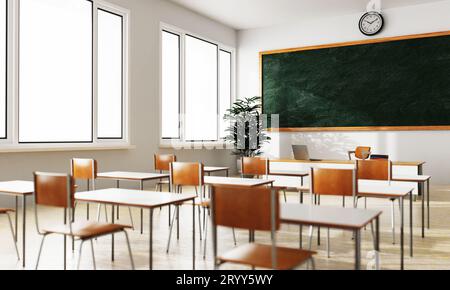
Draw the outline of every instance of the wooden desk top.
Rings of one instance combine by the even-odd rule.
[[[184,202],[196,199],[196,194],[174,194],[158,192],[122,189],[106,189],[102,190],[76,193],[75,198],[76,200],[85,202],[107,204],[143,208],[155,208]]]
[[[275,180],[265,179],[248,179],[244,178],[222,177],[215,177],[205,176],[204,179],[205,184],[210,185],[225,185],[238,186],[253,187],[273,184]]]
[[[315,164],[354,164],[355,162],[356,161],[344,160],[322,160],[318,161],[304,160],[282,159],[278,159],[280,160],[270,160],[270,162],[279,163],[294,163]],[[393,161],[393,165],[396,166],[412,166],[416,167],[424,165],[427,162],[419,161],[404,162],[402,161]]]
[[[25,196],[29,195],[33,195],[34,191],[34,182],[26,181],[9,181],[5,182],[0,182],[0,194],[16,195]]]
[[[382,214],[382,211],[365,210],[361,209],[319,206],[315,206],[299,204],[281,204],[281,219],[282,223],[301,225],[308,225],[326,227],[349,230],[359,230],[365,227]]]
[[[169,178],[169,174],[144,173],[132,172],[124,172],[116,171],[118,172],[113,172],[101,173],[97,175],[98,180],[99,179],[103,179],[124,180],[137,181],[156,180]]]
[[[227,171],[231,169],[228,167],[215,167],[207,166],[209,167],[204,167],[204,172],[210,173],[214,172]]]

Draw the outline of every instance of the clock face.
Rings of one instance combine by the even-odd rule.
[[[368,36],[372,36],[378,33],[382,30],[384,24],[384,20],[381,14],[377,12],[369,12],[365,14],[364,14],[361,19],[359,25],[360,31],[364,34]]]

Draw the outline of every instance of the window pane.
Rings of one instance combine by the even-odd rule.
[[[185,126],[186,140],[191,141],[214,141],[218,139],[218,76],[218,49],[217,45],[186,35],[186,80],[185,87],[186,85],[185,109],[186,107]]]
[[[179,126],[180,116],[180,36],[169,32],[163,31],[162,36],[162,109],[161,113],[162,127],[162,138],[167,139],[179,139],[180,137]]]
[[[122,130],[123,126],[122,122],[123,104],[123,76],[122,72],[123,62],[123,17],[106,11],[98,10],[98,138],[102,139],[120,139],[123,137]]]
[[[231,78],[231,53],[221,50],[220,53],[220,78],[219,89],[220,87],[219,94],[219,123],[220,129],[219,127],[220,138],[225,138],[227,135],[226,129],[227,131],[229,124],[223,120],[224,115],[226,114],[228,109],[230,109],[231,105],[231,85],[232,87]]]
[[[0,138],[6,138],[6,96],[6,84],[7,80],[6,76],[7,64],[7,58],[6,54],[7,48],[6,40],[7,34],[7,23],[6,25],[7,17],[7,0],[1,0],[0,3]]]
[[[21,143],[58,142],[92,142],[92,2],[85,0],[21,0],[20,11],[20,60],[19,139]]]

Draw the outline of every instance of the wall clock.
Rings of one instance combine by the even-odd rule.
[[[367,36],[373,36],[379,33],[383,29],[384,23],[384,19],[381,13],[380,13],[373,11],[372,12],[368,12],[363,15],[360,20],[359,24],[359,28],[362,33]]]

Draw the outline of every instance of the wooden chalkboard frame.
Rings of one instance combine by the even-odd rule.
[[[313,50],[317,50],[329,48],[343,47],[360,45],[381,43],[405,40],[437,37],[446,36],[450,36],[450,31],[441,31],[443,32],[438,32],[391,37],[371,39],[365,40],[345,42],[311,46],[293,48],[264,51],[259,53],[259,67],[260,87],[261,95],[263,95],[263,57],[267,55]],[[329,127],[307,128],[271,128],[267,131],[276,132],[334,132],[357,131],[446,131],[450,130],[450,125],[446,126],[401,126],[371,127]],[[262,101],[264,102],[264,97]]]

